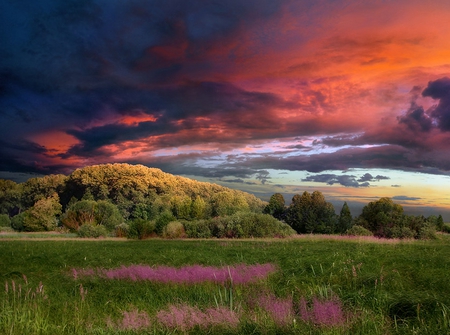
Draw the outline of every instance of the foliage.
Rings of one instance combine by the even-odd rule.
[[[295,231],[291,229],[288,225],[267,214],[247,212],[239,212],[229,216],[213,218],[210,222],[210,231],[214,237],[223,238],[239,238],[262,237],[286,237],[295,234]]]
[[[418,238],[421,239],[427,240],[428,239],[435,239],[437,238],[436,231],[436,227],[432,225],[425,225],[421,227],[418,234]]]
[[[27,212],[23,212],[19,214],[18,214],[11,218],[11,226],[14,230],[19,231],[23,231],[24,229],[24,220],[26,213]]]
[[[157,235],[162,236],[163,233],[165,228],[169,223],[169,222],[176,221],[176,217],[173,215],[171,211],[166,210],[159,215],[156,220],[155,231]]]
[[[11,221],[9,217],[9,215],[5,214],[0,214],[0,227],[11,227]]]
[[[347,230],[346,234],[352,236],[373,236],[373,233],[367,229],[361,226],[357,225],[353,225],[350,229]]]
[[[195,220],[193,221],[184,221],[183,223],[186,235],[189,238],[208,238],[212,237],[212,234],[210,228],[209,222],[206,220]]]
[[[264,213],[269,214],[276,218],[276,219],[280,220],[284,218],[285,208],[285,200],[282,194],[278,193],[276,193],[271,196],[269,203],[264,209]]]
[[[234,190],[228,190],[216,193],[211,197],[212,215],[213,217],[218,216],[222,216],[231,215],[239,211],[247,211],[250,209],[249,205],[246,201],[244,196],[238,192]]]
[[[87,193],[91,194],[94,200],[104,200],[108,199],[118,207],[122,215],[126,218],[134,213],[130,218],[152,219],[165,210],[174,210],[176,216],[180,218],[201,218],[197,215],[206,215],[207,209],[215,203],[216,210],[221,211],[220,206],[213,198],[218,194],[224,192],[228,193],[232,199],[232,206],[237,206],[239,210],[245,208],[255,211],[262,210],[263,202],[254,196],[244,192],[233,190],[214,184],[195,181],[190,179],[165,173],[158,169],[145,167],[141,165],[117,164],[106,164],[86,167],[75,171],[67,177],[66,184],[61,201],[65,207],[72,196],[80,199]],[[197,204],[201,207],[194,213],[191,209],[187,210],[188,204],[195,202],[197,198],[203,199],[203,203],[197,199]],[[143,211],[147,211],[147,218],[142,212],[143,208],[137,208],[138,203],[147,205],[159,203],[158,207],[154,205],[151,211],[148,207]],[[227,203],[224,208],[230,212],[235,212]],[[160,204],[164,208],[157,209]]]
[[[176,238],[180,238],[185,237],[185,232],[184,227],[182,223],[178,221],[172,221],[167,224],[164,228],[162,236],[165,238],[170,238],[168,239]]]
[[[344,202],[343,206],[340,212],[336,229],[337,234],[338,233],[344,233],[353,226],[353,219],[349,208],[346,202]]]
[[[326,233],[324,234],[334,233],[336,229],[336,216],[334,208],[332,204],[326,201],[322,193],[318,191],[315,191],[311,194],[305,191],[301,196],[297,194],[293,197],[291,204],[287,210],[286,217],[286,221],[293,229],[299,233]]]
[[[65,227],[66,227],[73,231],[77,230],[84,225],[100,225],[105,227],[109,231],[113,231],[119,224],[123,222],[123,219],[117,207],[113,204],[107,201],[103,200],[96,201],[92,200],[82,200],[72,204],[62,216],[61,220]]]
[[[21,207],[21,192],[19,184],[9,180],[0,179],[0,214],[8,214],[11,216],[15,215]]]
[[[123,223],[123,218],[121,215],[117,206],[107,201],[103,200],[98,200],[95,213],[95,218],[96,224],[101,225],[106,227],[109,232],[115,229],[115,227],[122,223]]]
[[[55,193],[49,198],[41,199],[36,202],[32,207],[25,212],[23,219],[23,231],[50,231],[56,228],[58,223],[57,218],[61,213],[61,209],[62,207],[59,202],[59,196]]]
[[[100,225],[85,224],[81,226],[80,227],[77,231],[78,236],[84,238],[93,238],[106,237],[108,234],[108,232],[104,225]]]
[[[51,198],[55,193],[59,196],[62,194],[65,187],[65,182],[67,177],[59,174],[60,175],[49,175],[41,177],[31,178],[22,184],[21,185],[21,201],[23,208],[28,208],[34,205],[37,201],[42,199]]]
[[[382,237],[390,237],[391,233],[390,229],[394,226],[402,224],[403,216],[403,208],[400,204],[395,204],[391,199],[387,198],[382,198],[376,201],[371,202],[363,208],[362,213],[360,216],[362,218],[367,222],[367,226],[364,227],[374,233],[375,236]]]
[[[155,223],[156,222],[143,219],[134,219],[129,223],[127,232],[127,236],[128,238],[139,239],[143,239],[149,237],[154,233],[155,229]]]
[[[421,239],[432,239],[436,238],[436,230],[442,227],[442,216],[437,217],[431,216],[426,219],[423,215],[415,216],[411,216],[403,214],[403,209],[401,205],[394,203],[390,198],[382,198],[377,201],[372,202],[365,206],[358,220],[364,227],[368,229],[377,237],[408,239],[412,238]]]
[[[116,227],[115,232],[115,236],[118,237],[125,237],[129,236],[129,232],[130,226],[128,223],[122,223],[117,226]]]

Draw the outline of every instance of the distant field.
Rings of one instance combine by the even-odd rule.
[[[450,334],[450,292],[449,288],[450,258],[450,239],[448,235],[440,235],[437,241],[382,241],[374,239],[347,239],[332,237],[308,236],[283,240],[170,240],[154,239],[139,241],[98,240],[94,241],[58,239],[0,239],[0,276],[3,281],[0,293],[0,334],[280,334]],[[201,282],[194,271],[215,272],[212,278]],[[162,273],[167,280],[132,280],[137,276],[152,278]],[[137,268],[132,265],[146,265],[151,266]],[[226,280],[219,279],[219,275],[225,275]]]

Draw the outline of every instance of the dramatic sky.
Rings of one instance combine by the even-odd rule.
[[[55,173],[69,173],[76,168],[99,163],[126,162],[160,168],[167,172],[249,191],[266,198],[276,192],[284,193],[288,204],[293,193],[320,190],[339,210],[345,200],[356,206],[383,196],[389,196],[412,212],[441,213],[450,220],[450,1],[446,0],[159,0],[5,0],[0,3],[0,177],[20,181],[28,176]]]

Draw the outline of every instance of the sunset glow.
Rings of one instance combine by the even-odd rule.
[[[96,0],[78,3],[45,0],[22,5],[11,2],[0,3],[2,43],[0,47],[0,131],[1,151],[0,176],[10,177],[16,172],[34,174],[69,173],[76,168],[91,164],[121,162],[137,163],[205,181],[215,182],[254,193],[266,200],[276,191],[285,194],[288,203],[293,194],[318,189],[333,202],[338,211],[345,200],[352,203],[356,215],[362,204],[387,195],[403,205],[407,210],[441,214],[450,222],[450,2],[442,0],[425,2],[414,0],[360,2],[356,1],[259,0],[214,2],[196,0],[161,2],[139,0],[131,2]]]

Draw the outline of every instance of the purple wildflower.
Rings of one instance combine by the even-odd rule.
[[[293,312],[292,299],[289,298],[283,299],[275,297],[273,294],[270,294],[259,297],[258,302],[259,306],[269,313],[269,314],[277,325],[284,326],[292,322],[293,318]]]
[[[344,324],[346,320],[342,307],[341,301],[337,298],[333,298],[330,300],[319,300],[318,298],[314,297],[312,301],[312,305],[309,309],[307,302],[305,298],[301,298],[299,305],[299,310],[300,318],[305,322],[311,322],[318,325],[323,326],[336,326]]]
[[[191,329],[197,326],[202,328],[206,328],[215,325],[220,325],[232,327],[236,327],[239,322],[239,317],[235,312],[223,307],[215,308],[211,308],[203,312],[197,307],[190,306],[185,304],[180,305],[171,305],[168,310],[162,310],[158,312],[156,317],[159,323],[170,329],[177,329],[183,331]]]
[[[136,265],[124,266],[114,269],[106,269],[102,268],[92,269],[71,269],[74,279],[81,277],[100,277],[110,279],[128,279],[133,281],[146,280],[167,283],[167,282],[178,283],[193,283],[207,282],[226,283],[230,281],[237,284],[243,284],[256,281],[264,278],[269,274],[275,271],[275,266],[272,264],[261,264],[251,265],[239,264],[234,266],[220,267],[210,267],[198,265],[186,266],[179,268],[170,267],[166,266],[152,267],[145,265]]]

